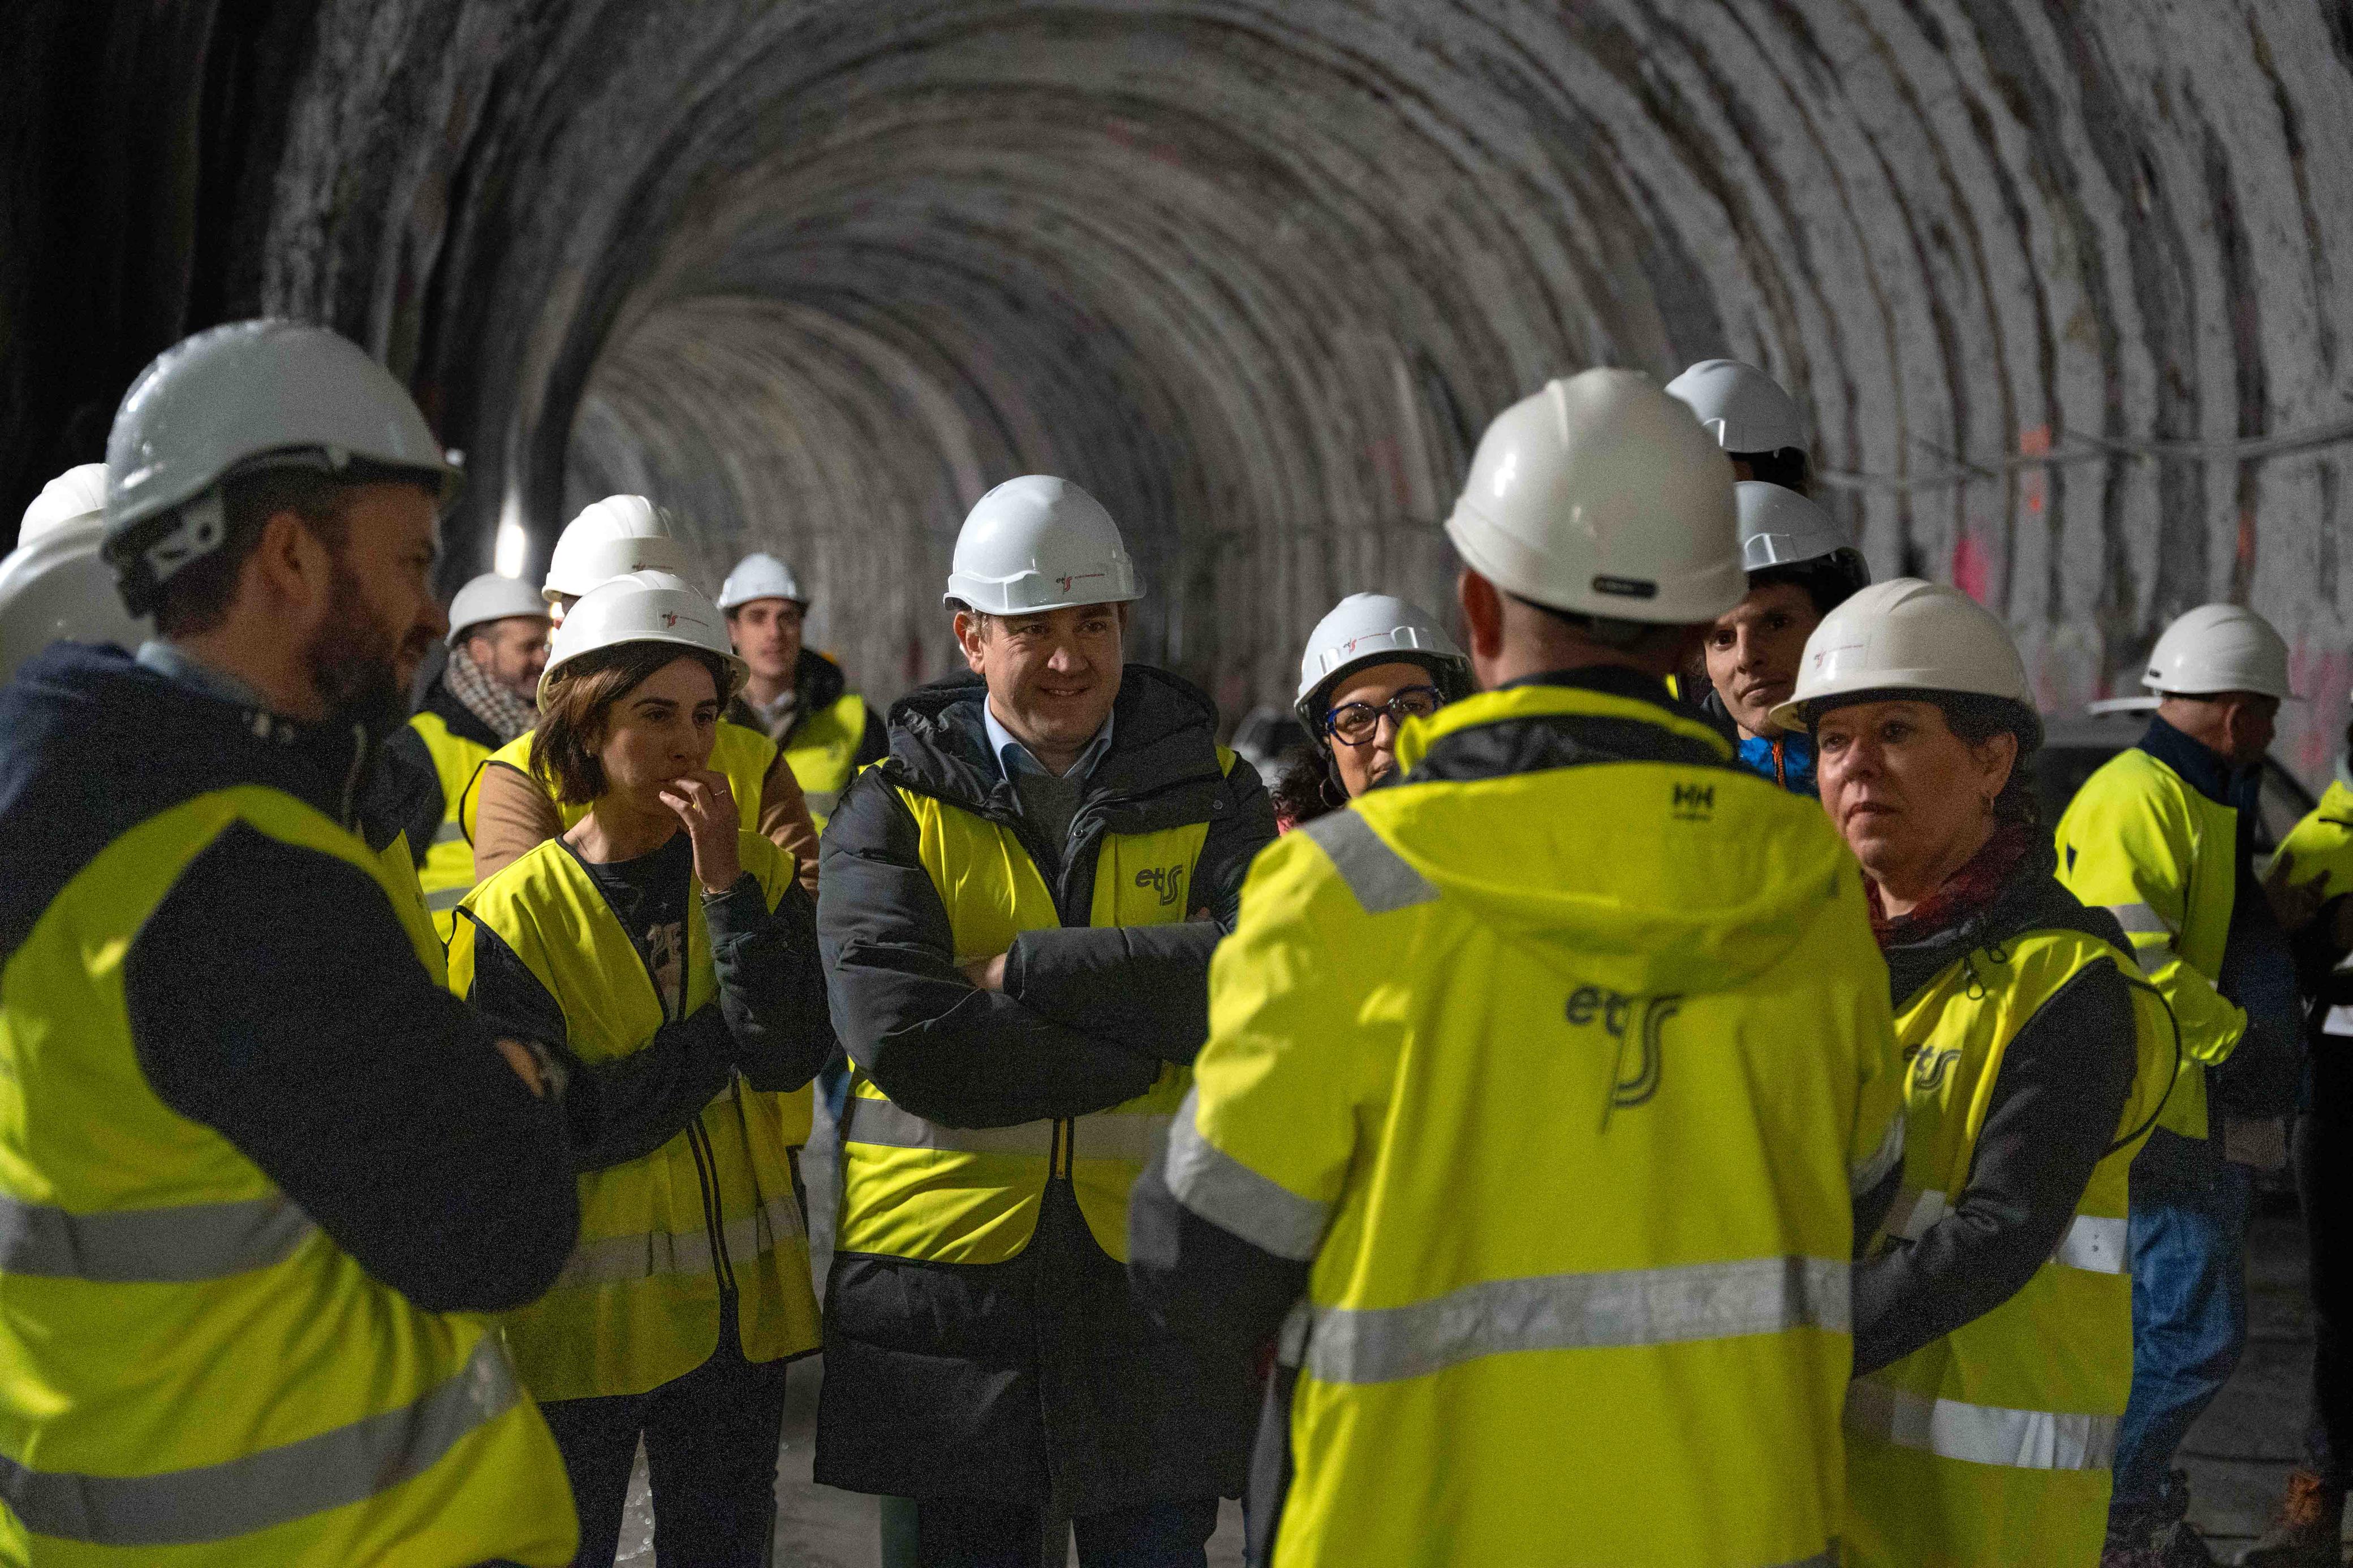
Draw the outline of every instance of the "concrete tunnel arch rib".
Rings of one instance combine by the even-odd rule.
[[[2203,599],[2239,596],[2282,624],[2315,702],[2285,719],[2283,749],[2308,776],[2326,773],[2353,672],[2344,472],[2353,455],[2353,380],[2339,362],[2352,305],[2334,269],[2353,238],[2353,22],[2325,0],[1453,0],[1016,4],[339,0],[323,9],[297,86],[262,247],[262,303],[353,330],[408,374],[475,471],[452,572],[487,562],[490,523],[511,503],[545,542],[569,510],[609,487],[645,486],[687,518],[709,576],[754,542],[783,550],[824,586],[813,635],[884,696],[947,663],[937,596],[956,520],[988,483],[1030,468],[1064,472],[1098,491],[1126,527],[1151,594],[1139,651],[1199,678],[1230,706],[1285,696],[1300,637],[1341,593],[1374,584],[1442,604],[1451,560],[1437,530],[1486,418],[1554,373],[1613,363],[1663,374],[1715,353],[1753,359],[1788,382],[1813,423],[1831,506],[1860,531],[1875,569],[1956,580],[2007,614],[2053,708],[2116,687],[2167,617]]]

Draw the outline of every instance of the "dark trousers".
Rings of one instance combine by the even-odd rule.
[[[919,1565],[923,1568],[1039,1568],[1043,1560],[1060,1568],[1066,1556],[1044,1542],[1049,1522],[1044,1510],[1035,1506],[1008,1506],[976,1500],[919,1500],[916,1506]],[[1205,1568],[1207,1542],[1217,1528],[1219,1501],[1212,1498],[1153,1504],[1090,1516],[1071,1521],[1082,1568]]]
[[[2316,1311],[2316,1344],[2312,1380],[2312,1416],[2306,1440],[2310,1466],[2332,1489],[2344,1489],[2353,1479],[2353,1213],[2347,1212],[2353,1196],[2353,1040],[2330,1039],[2310,1058],[2310,1109],[2297,1124],[2295,1151],[2298,1191],[2309,1245],[2310,1294]]]
[[[581,1543],[573,1568],[610,1568],[615,1562],[630,1474],[641,1435],[647,1450],[655,1518],[655,1553],[659,1563],[694,1568],[766,1568],[771,1555],[775,1520],[775,1489],[789,1363],[747,1363],[743,1355],[732,1298],[723,1304],[719,1348],[702,1366],[644,1394],[557,1401],[541,1406],[562,1455],[579,1517]]]
[[[2155,1516],[2178,1516],[2187,1500],[2173,1479],[2172,1460],[2185,1435],[2228,1380],[2244,1348],[2246,1333],[2244,1248],[2252,1188],[2244,1168],[2218,1161],[2198,1180],[2145,1184],[2137,1169],[2134,1172],[2128,1227],[2134,1333],[2134,1373],[2115,1460],[2111,1526]]]

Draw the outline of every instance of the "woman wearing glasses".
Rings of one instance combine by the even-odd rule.
[[[1288,770],[1272,794],[1282,831],[1336,809],[1394,772],[1396,735],[1407,718],[1426,716],[1472,690],[1468,661],[1435,617],[1406,600],[1363,592],[1345,598],[1314,628],[1304,654],[1295,710],[1315,742],[1314,749]]]

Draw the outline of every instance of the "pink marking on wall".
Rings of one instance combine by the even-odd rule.
[[[2048,489],[2048,471],[2040,468],[2022,470],[2020,479],[2021,505],[2027,515],[2040,517],[2045,510]],[[2041,456],[2048,454],[2052,447],[2049,425],[2037,425],[2025,429],[2021,434],[2019,448],[2022,456]]]
[[[1972,531],[1965,531],[1957,537],[1950,564],[1949,576],[1953,584],[1981,604],[1986,600],[1990,564],[1988,553]]]

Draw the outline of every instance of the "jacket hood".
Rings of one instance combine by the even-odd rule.
[[[1215,742],[1217,709],[1204,692],[1176,676],[1149,666],[1128,664],[1113,707],[1113,731],[1110,748],[1086,782],[1085,797],[1138,795],[1193,781],[1215,785],[1223,776]],[[894,781],[976,811],[1016,811],[1014,792],[989,752],[983,713],[987,690],[981,678],[967,672],[919,688],[894,703],[890,712],[890,754],[883,765]]]
[[[1355,804],[1395,850],[1425,878],[1565,977],[1635,995],[1688,994],[1729,988],[1782,961],[1831,902],[1852,900],[1856,921],[1866,921],[1858,868],[1819,806],[1733,765],[1723,740],[1704,722],[1675,711],[1662,685],[1629,672],[1600,669],[1523,684],[1467,700],[1408,726],[1398,743],[1400,773]]]

